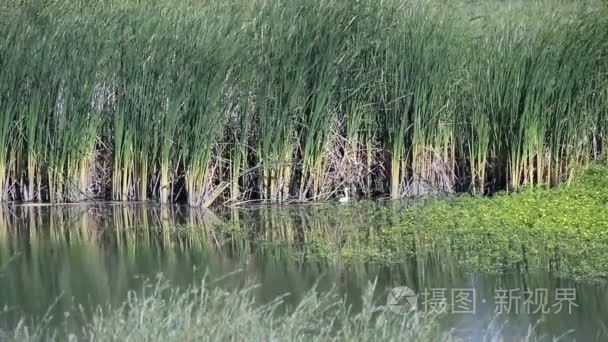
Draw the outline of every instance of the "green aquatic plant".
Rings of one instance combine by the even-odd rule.
[[[449,200],[437,198],[420,205],[398,207],[393,213],[377,211],[375,222],[381,221],[383,226],[377,231],[357,231],[347,235],[347,240],[341,252],[349,261],[364,260],[379,262],[392,262],[421,253],[442,253],[449,257],[458,259],[463,267],[478,271],[496,273],[526,268],[539,269],[549,269],[563,277],[592,281],[605,282],[608,278],[608,259],[603,251],[608,245],[608,218],[605,214],[608,202],[605,189],[608,185],[608,175],[606,167],[594,166],[570,184],[553,189],[528,188],[517,194],[500,194],[490,198],[459,196]],[[586,246],[583,250],[578,246]]]

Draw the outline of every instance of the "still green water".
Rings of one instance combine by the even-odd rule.
[[[215,213],[180,206],[120,205],[108,203],[57,207],[45,206],[6,207],[0,210],[0,306],[5,310],[0,316],[0,329],[10,329],[22,318],[37,320],[46,314],[62,318],[55,324],[64,324],[65,312],[90,311],[97,306],[118,305],[126,298],[128,291],[140,289],[146,280],[154,279],[160,274],[176,286],[185,286],[206,277],[213,286],[235,288],[258,283],[255,295],[260,302],[266,302],[286,293],[290,293],[287,302],[295,305],[303,294],[315,285],[323,291],[335,287],[347,297],[355,310],[360,304],[359,299],[368,283],[377,279],[376,297],[378,304],[385,304],[390,288],[408,286],[418,293],[418,310],[441,312],[444,329],[457,329],[457,334],[474,340],[499,334],[509,340],[526,336],[531,326],[541,335],[558,336],[566,333],[562,340],[601,341],[608,339],[608,291],[604,285],[558,278],[550,268],[524,267],[492,274],[472,272],[463,266],[459,259],[437,250],[412,250],[390,263],[349,262],[333,251],[341,248],[349,231],[381,228],[386,223],[362,210],[349,210],[347,206],[326,205],[248,208]],[[458,296],[468,292],[473,300],[457,301]],[[506,291],[511,291],[511,297],[505,299]],[[74,318],[73,325],[83,324]]]

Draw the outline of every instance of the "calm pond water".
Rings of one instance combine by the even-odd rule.
[[[438,252],[420,252],[389,265],[362,263],[349,264],[334,256],[318,258],[309,253],[312,236],[338,242],[345,227],[359,228],[378,224],[376,218],[350,214],[347,219],[336,205],[329,205],[250,208],[217,213],[184,207],[163,207],[143,204],[123,205],[105,203],[56,207],[43,206],[0,207],[0,304],[5,310],[0,316],[0,329],[9,329],[22,317],[36,319],[48,312],[59,317],[81,304],[86,311],[103,304],[120,305],[128,291],[140,289],[145,279],[155,279],[159,272],[174,285],[187,285],[204,277],[225,288],[236,288],[251,283],[259,284],[255,294],[262,303],[289,292],[288,303],[295,304],[302,295],[316,284],[323,290],[335,287],[349,299],[355,309],[360,305],[359,300],[369,281],[377,280],[377,302],[383,306],[391,288],[406,285],[418,293],[418,310],[447,312],[443,319],[445,329],[457,328],[458,334],[478,341],[487,333],[493,335],[499,332],[508,340],[526,335],[530,326],[547,335],[567,334],[562,340],[599,341],[608,340],[608,289],[602,285],[582,283],[556,278],[547,270],[537,268],[496,274],[479,274],[465,271],[457,261]],[[240,227],[241,235],[231,227]],[[505,300],[508,290],[512,296]],[[542,307],[544,295],[547,301]]]

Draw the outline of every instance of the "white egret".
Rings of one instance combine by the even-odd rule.
[[[345,196],[340,198],[339,199],[339,203],[345,203],[349,201],[349,189],[347,186],[344,190],[344,192]]]

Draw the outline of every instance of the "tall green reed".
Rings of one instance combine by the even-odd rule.
[[[591,0],[579,6],[557,2],[454,4],[439,6],[433,2],[314,1],[305,3],[289,0],[165,3],[105,0],[72,4],[59,0],[43,5],[34,1],[7,7],[0,24],[4,34],[0,42],[0,114],[0,191],[7,200],[68,202],[109,194],[114,200],[156,200],[162,203],[178,201],[207,206],[219,199],[237,201],[253,199],[278,202],[326,199],[348,185],[358,194],[388,194],[392,197],[468,190],[479,193],[530,186],[550,186],[573,177],[593,159],[605,158],[608,51],[606,9]]]

